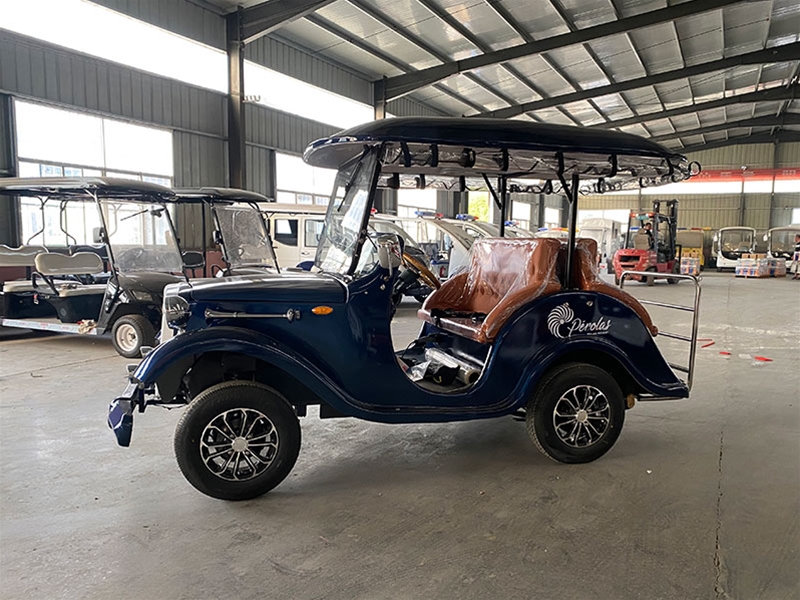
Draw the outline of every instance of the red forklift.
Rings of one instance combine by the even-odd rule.
[[[677,227],[678,199],[664,201],[654,199],[652,213],[631,213],[629,225],[624,247],[615,253],[613,261],[616,282],[618,286],[623,271],[650,271],[656,273],[680,273],[680,248],[676,245]],[[630,278],[650,285],[654,285],[655,277],[631,276]],[[667,278],[669,284],[678,284],[679,278]],[[661,212],[662,202],[665,206],[665,212]]]

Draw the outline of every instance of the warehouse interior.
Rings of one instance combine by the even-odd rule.
[[[772,255],[770,235],[783,230],[793,249],[800,231],[800,11],[797,0],[405,0],[3,0],[0,21],[0,188],[4,178],[108,178],[173,189],[242,189],[324,219],[337,171],[312,165],[310,145],[362,124],[395,119],[511,120],[537,126],[562,125],[591,132],[634,134],[695,165],[686,181],[614,191],[534,184],[506,190],[425,186],[375,190],[373,210],[405,228],[421,213],[451,219],[468,212],[499,229],[564,233],[590,218],[614,221],[621,248],[660,202],[676,200],[676,229],[703,232],[698,254],[680,254],[671,274],[679,274],[682,256],[695,260],[700,290],[699,312],[667,310],[692,303],[693,281],[628,280],[623,289],[644,302],[661,331],[692,337],[692,397],[681,401],[630,403],[624,432],[610,454],[588,464],[558,464],[537,453],[516,413],[502,418],[402,424],[351,418],[321,419],[323,406],[299,410],[303,446],[295,468],[281,485],[262,497],[231,503],[204,496],[187,484],[175,462],[172,435],[184,409],[137,413],[131,448],[119,447],[106,423],[107,406],[126,385],[132,360],[118,355],[107,335],[63,335],[0,325],[0,596],[11,598],[194,598],[198,597],[375,598],[794,598],[800,589],[800,343],[800,283],[791,276],[799,257]],[[34,196],[0,193],[0,245],[12,249],[36,245],[52,251],[101,242],[88,211],[49,209]],[[204,265],[189,280],[215,277],[211,255],[224,253],[215,224],[202,202],[174,202],[168,209],[181,250],[202,254]],[[413,346],[425,324],[413,293],[397,304],[390,332],[396,351]],[[725,271],[716,259],[723,227],[750,231],[752,245]],[[606,286],[618,281],[610,249],[597,268]],[[669,362],[684,349],[678,341],[656,337]],[[312,256],[278,255],[283,271]],[[268,221],[273,245],[283,244],[277,221]],[[5,274],[2,281],[32,276],[23,270]]]

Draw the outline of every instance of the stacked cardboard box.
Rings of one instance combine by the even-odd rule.
[[[745,255],[745,257],[738,259],[735,269],[735,276],[740,277],[769,277],[768,259],[762,259],[750,258],[751,255]]]
[[[690,275],[698,275],[700,272],[700,257],[690,257],[682,256],[680,263],[680,273]]]
[[[784,277],[786,274],[786,267],[784,259],[768,259],[762,254],[751,254],[737,260],[737,264],[735,268],[735,276],[740,277],[755,277],[759,278],[766,277]]]

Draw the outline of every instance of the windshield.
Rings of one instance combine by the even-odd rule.
[[[773,230],[770,235],[770,252],[774,254],[785,254],[787,257],[793,253],[795,245],[795,236],[800,234],[800,227],[796,229],[780,230]]]
[[[214,212],[226,258],[231,267],[260,266],[277,269],[277,265],[270,239],[265,226],[262,214],[251,206],[242,204],[229,206],[214,206]]]
[[[753,246],[754,234],[754,230],[742,229],[734,229],[732,230],[724,230],[720,232],[720,247],[722,251],[731,252],[749,252]]]
[[[323,271],[342,274],[353,274],[356,268],[355,261],[359,254],[363,227],[370,208],[369,198],[377,165],[377,149],[371,149],[356,162],[339,171],[328,208],[325,223],[316,254],[315,265]],[[359,272],[365,272],[370,265],[358,264]]]
[[[113,255],[115,268],[121,272],[148,271],[183,273],[183,264],[181,255],[175,239],[174,230],[166,206],[142,202],[105,199],[100,201],[107,230],[108,241]]]

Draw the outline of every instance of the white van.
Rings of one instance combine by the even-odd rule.
[[[268,216],[269,228],[278,262],[281,268],[293,268],[301,264],[314,261],[325,218],[327,206],[278,203],[261,204],[261,207]]]

